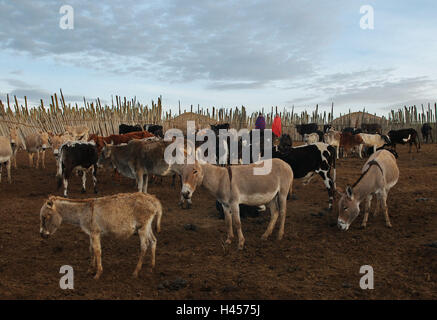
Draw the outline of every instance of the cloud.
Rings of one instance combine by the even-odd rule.
[[[42,98],[45,103],[51,102],[51,96],[55,93],[51,93],[45,90],[21,80],[12,78],[0,79],[9,86],[13,88],[7,92],[0,92],[0,95],[4,97],[8,94],[11,98],[16,96],[19,101],[23,102],[26,96],[28,103],[33,104],[39,105]],[[64,98],[66,103],[83,102],[84,96],[64,94]],[[95,98],[84,97],[87,101],[91,101],[95,100]],[[101,103],[106,103],[106,100],[101,100]],[[60,98],[60,93],[57,93],[58,99]]]
[[[143,4],[130,0],[120,3],[116,1],[107,1],[103,4],[83,0],[70,2],[74,9],[74,30],[59,29],[59,1],[50,0],[44,1],[25,0],[17,2],[0,1],[0,17],[2,24],[0,47],[4,50],[12,50],[38,57],[52,57],[63,63],[103,71],[164,79],[170,82],[201,80],[211,81],[209,88],[220,90],[229,89],[247,89],[246,83],[252,83],[262,86],[272,81],[299,78],[313,73],[316,58],[335,33],[337,27],[335,12],[339,10],[337,4],[319,3],[310,4],[306,1],[273,0],[269,1],[243,1],[188,0],[183,3],[168,0]],[[347,8],[349,1],[341,1]],[[229,84],[221,83],[228,80]]]

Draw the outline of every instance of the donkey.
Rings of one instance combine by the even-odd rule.
[[[399,178],[399,170],[396,161],[395,155],[391,152],[385,149],[381,149],[369,157],[362,170],[362,174],[355,184],[351,187],[347,185],[346,193],[339,192],[340,198],[338,204],[339,208],[338,227],[342,230],[348,230],[350,225],[360,213],[359,204],[365,200],[365,211],[364,218],[362,222],[362,228],[366,227],[369,212],[373,195],[376,195],[377,203],[374,213],[375,217],[380,205],[384,212],[387,227],[392,227],[388,213],[387,200],[388,192],[397,182]]]
[[[2,164],[4,163],[7,169],[8,178],[8,182],[11,183],[11,161],[13,154],[13,152],[10,139],[8,137],[0,136],[0,181],[1,183]]]
[[[41,155],[41,167],[45,169],[45,151],[49,146],[49,136],[47,132],[39,131],[39,132],[31,134],[25,137],[25,144],[29,159],[29,166],[33,168],[33,158],[36,152],[37,158],[35,167],[38,168],[40,160],[40,153]]]
[[[233,235],[231,216],[238,233],[239,244],[238,245],[239,249],[243,249],[245,240],[241,228],[239,204],[244,204],[252,206],[259,206],[268,204],[271,214],[271,218],[267,229],[261,239],[266,240],[272,232],[277,220],[279,210],[280,222],[280,228],[278,234],[278,240],[282,239],[284,232],[287,196],[292,193],[293,172],[287,163],[279,159],[272,159],[256,164],[229,166],[227,168],[199,162],[192,164],[185,165],[182,170],[182,181],[183,185],[181,193],[185,199],[190,199],[197,186],[203,185],[222,204],[225,215],[225,221],[228,231],[226,243],[231,244]],[[271,161],[271,168],[270,172],[263,174],[256,174],[255,170],[261,170],[260,166],[267,166],[269,161]]]
[[[19,127],[15,127],[10,129],[10,137],[13,154],[14,168],[17,169],[17,164],[16,155],[18,150],[20,149],[25,150],[26,148],[24,142],[19,133]]]
[[[153,233],[152,222],[157,216],[156,227],[159,234],[162,214],[162,206],[160,202],[155,196],[138,192],[119,194],[97,198],[71,200],[60,197],[50,196],[43,205],[40,211],[40,235],[45,239],[56,232],[63,220],[68,223],[79,226],[90,238],[91,263],[89,273],[96,271],[94,279],[98,280],[103,271],[101,257],[101,235],[107,233],[114,235],[118,238],[125,239],[137,233],[140,239],[141,250],[138,262],[132,276],[137,277],[142,265],[147,248],[151,244],[151,266],[153,271],[155,264],[155,254],[157,241]]]

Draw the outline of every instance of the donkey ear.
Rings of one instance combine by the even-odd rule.
[[[52,200],[48,200],[46,203],[47,207],[52,208],[53,208],[53,201]]]
[[[346,188],[346,193],[348,197],[352,199],[353,195],[353,192],[352,187],[348,186]]]

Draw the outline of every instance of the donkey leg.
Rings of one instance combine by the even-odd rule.
[[[42,168],[45,169],[45,150],[43,150],[42,153]]]
[[[11,159],[8,160],[10,161],[7,161],[6,165],[8,177],[8,181],[9,183],[13,182],[11,180]]]
[[[143,193],[147,193],[148,185],[148,174],[145,174],[144,176],[145,178],[144,181],[145,179],[142,190]]]
[[[95,280],[98,280],[100,277],[103,271],[101,255],[101,251],[100,234],[98,233],[92,233],[91,235],[92,239],[93,247],[94,254],[96,258],[97,271],[95,276],[94,277]]]
[[[143,171],[140,169],[137,173],[138,190],[138,192],[143,192],[144,176]]]
[[[278,240],[282,240],[284,233],[285,222],[286,214],[287,196],[286,194],[282,196],[280,195],[278,201],[279,199],[279,206],[280,224],[278,234]]]
[[[90,244],[89,248],[90,254],[90,265],[88,270],[87,273],[91,274],[95,272],[96,270],[96,257],[94,253],[93,246],[92,237],[90,237]]]
[[[138,277],[138,274],[142,267],[144,257],[146,253],[148,246],[149,240],[148,242],[147,230],[147,226],[141,226],[143,227],[138,230],[138,234],[140,239],[140,253],[138,262],[136,267],[133,273],[133,277]]]
[[[239,204],[237,203],[233,203],[231,206],[231,211],[234,225],[237,230],[238,238],[239,242],[238,247],[241,251],[244,247],[245,239],[243,234],[242,232],[240,216],[239,209]]]
[[[33,158],[34,154],[32,153],[28,153],[29,165],[29,167],[33,167]]]
[[[385,218],[386,224],[387,227],[391,228],[392,226],[390,222],[389,216],[388,213],[388,207],[386,202],[387,200],[387,192],[384,192],[381,196],[380,202],[381,201]]]
[[[368,217],[371,204],[372,199],[372,195],[368,195],[365,202],[365,211],[363,220],[361,226],[363,228],[365,228],[368,220]]]
[[[38,151],[36,152],[37,156],[35,169],[36,167],[38,169],[39,168],[40,156],[40,152]]]
[[[277,200],[277,196],[276,196],[269,202],[268,206],[270,210],[271,216],[268,227],[267,228],[265,232],[262,236],[261,239],[266,240],[271,234],[276,223],[277,219],[279,215],[278,213]]]
[[[149,242],[151,246],[151,271],[152,273],[154,266],[155,268],[155,258],[156,252],[157,240],[153,232],[152,224],[151,223],[149,229],[148,234],[149,238]],[[159,233],[159,230],[158,231]]]
[[[225,224],[227,227],[227,239],[225,243],[227,244],[231,244],[232,242],[233,237],[234,237],[232,225],[232,217],[230,209],[230,207],[226,205],[222,204],[223,210],[224,212]]]

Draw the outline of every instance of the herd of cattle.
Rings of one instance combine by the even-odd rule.
[[[121,123],[118,134],[105,137],[89,133],[89,128],[82,126],[65,126],[65,133],[57,134],[41,131],[22,138],[16,127],[11,129],[9,137],[0,137],[0,163],[7,167],[9,183],[11,180],[10,170],[12,161],[16,168],[16,151],[22,149],[28,151],[30,167],[34,166],[34,155],[38,156],[35,165],[45,167],[45,150],[52,148],[57,164],[56,177],[59,187],[63,186],[63,197],[50,197],[44,204],[40,213],[41,226],[40,230],[41,236],[46,237],[54,233],[63,221],[80,225],[81,229],[90,236],[91,260],[91,271],[96,271],[95,278],[99,278],[102,272],[100,234],[111,233],[124,238],[137,233],[141,241],[141,255],[133,275],[138,275],[148,245],[152,247],[152,268],[155,260],[156,239],[152,230],[152,221],[156,216],[158,232],[162,213],[161,204],[157,198],[147,193],[149,176],[179,176],[181,181],[180,204],[191,206],[191,198],[197,187],[204,186],[216,199],[217,208],[224,214],[228,237],[226,243],[232,243],[234,226],[238,231],[238,247],[242,250],[245,240],[241,229],[240,212],[250,208],[262,211],[268,205],[272,216],[267,229],[261,238],[266,239],[271,234],[279,216],[280,223],[278,239],[283,237],[287,199],[292,194],[293,179],[302,179],[305,185],[316,175],[321,176],[329,196],[328,209],[332,209],[336,194],[339,199],[338,228],[347,230],[360,211],[359,206],[362,201],[365,205],[362,227],[366,226],[370,204],[374,195],[377,200],[376,210],[383,209],[387,226],[391,227],[386,200],[389,190],[398,182],[399,170],[396,163],[396,144],[404,144],[415,145],[418,152],[420,145],[419,137],[415,129],[390,130],[386,136],[382,134],[381,126],[377,124],[363,124],[362,129],[348,128],[338,131],[328,124],[320,131],[317,124],[298,125],[297,130],[305,142],[302,146],[294,147],[290,136],[286,134],[276,138],[272,150],[271,171],[263,175],[253,173],[263,165],[260,159],[251,159],[251,164],[239,165],[216,165],[200,162],[189,164],[167,163],[164,157],[165,151],[171,142],[163,140],[163,128],[159,125],[132,126]],[[136,180],[138,192],[90,199],[68,199],[68,182],[75,172],[82,178],[82,192],[86,192],[86,173],[91,173],[95,193],[97,193],[97,168],[107,168],[120,175]],[[341,155],[345,157],[355,150],[361,159],[364,154],[369,156],[361,172],[361,176],[353,186],[347,186],[344,193],[336,185],[336,161]],[[422,126],[423,141],[432,140],[432,129],[428,123]],[[196,152],[201,144],[196,143],[190,151],[188,141],[183,148],[185,153]],[[229,130],[228,123],[210,127],[217,133],[222,129]]]

